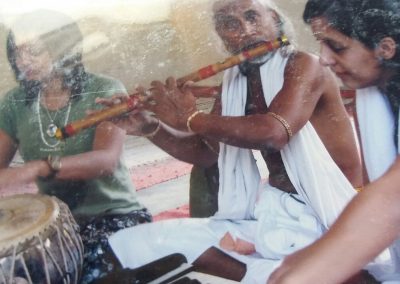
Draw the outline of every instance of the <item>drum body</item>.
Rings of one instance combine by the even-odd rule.
[[[0,283],[10,284],[15,283],[21,284],[30,283],[35,284],[78,283],[83,261],[83,246],[79,234],[79,228],[72,216],[70,211],[66,204],[54,197],[35,194],[26,194],[7,197],[0,200]]]

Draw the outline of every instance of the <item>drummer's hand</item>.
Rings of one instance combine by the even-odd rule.
[[[159,123],[158,119],[153,116],[147,111],[140,109],[140,105],[138,105],[138,108],[131,112],[121,116],[112,119],[111,121],[116,125],[127,132],[128,135],[141,136],[145,136],[153,132],[157,129]],[[96,98],[96,102],[103,105],[107,107],[111,107],[115,105],[120,104],[127,101],[129,97],[125,95],[115,95],[109,98]],[[89,115],[97,113],[97,111],[88,113]],[[143,89],[140,86],[138,89],[139,90]]]
[[[5,168],[0,170],[1,174],[0,175],[0,191],[17,186],[24,186],[31,183],[35,182],[39,178],[45,178],[51,175],[52,171],[47,161],[41,160],[30,161],[25,163],[19,167],[11,167]]]
[[[196,99],[187,86],[180,88],[177,87],[176,80],[170,76],[167,80],[165,85],[158,81],[153,81],[151,84],[152,88],[147,92],[151,94],[148,100],[144,102],[145,108],[155,113],[160,120],[172,127],[178,130],[184,131],[188,131],[187,126],[187,120],[196,110]]]
[[[41,160],[33,160],[35,161],[30,161],[25,163],[21,168],[21,170],[20,174],[23,180],[24,178],[25,182],[32,182],[36,180],[39,177],[45,178],[49,176],[52,172],[52,171],[47,161]]]

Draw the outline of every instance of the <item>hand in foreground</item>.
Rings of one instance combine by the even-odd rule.
[[[283,262],[280,267],[279,267],[271,274],[267,283],[268,284],[281,284],[308,283],[303,281],[298,277],[296,275],[296,267],[298,263],[301,263],[302,255],[298,252],[291,255],[287,256],[286,256]]]
[[[306,248],[285,257],[283,262],[270,276],[267,284],[290,284],[329,283],[358,284],[376,284],[380,283],[366,270],[361,270],[345,281],[338,281],[337,276],[343,275],[340,270],[335,266],[333,277],[326,273],[325,269],[332,272],[332,267],[330,266],[326,267],[326,262],[321,258],[316,259],[323,269],[321,269],[312,263],[309,256],[313,254],[313,250]],[[311,259],[315,259],[313,256]]]
[[[190,90],[188,86],[184,86],[178,89],[175,78],[169,77],[166,82],[166,85],[158,81],[153,81],[151,84],[152,88],[143,94],[150,92],[148,100],[144,102],[145,108],[155,113],[158,118],[169,126],[181,131],[188,131],[187,125],[187,121],[190,116],[196,112],[196,99]]]
[[[128,135],[141,136],[147,136],[153,133],[158,129],[159,125],[159,120],[153,116],[147,111],[140,108],[140,104],[137,109],[127,114],[112,119],[112,122],[119,127],[127,132]],[[115,95],[110,98],[97,98],[95,102],[105,106],[110,107],[127,101],[129,97],[125,95]],[[144,88],[138,87],[137,91],[141,93]],[[94,113],[92,111],[89,115]]]

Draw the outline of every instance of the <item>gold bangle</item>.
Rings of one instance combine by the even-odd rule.
[[[159,131],[161,127],[161,124],[159,119],[158,122],[156,129],[150,133],[146,134],[144,134],[141,136],[148,138],[153,138]]]
[[[281,123],[285,129],[288,137],[288,141],[290,141],[290,140],[293,135],[293,133],[289,124],[284,118],[277,114],[273,112],[267,112],[267,114],[271,115],[273,117]]]
[[[201,110],[197,110],[188,117],[186,125],[187,125],[187,128],[190,133],[194,133],[194,132],[191,127],[190,125],[192,120],[194,120],[192,119],[198,115],[198,114],[203,113],[205,112]]]
[[[61,170],[62,166],[61,160],[61,156],[55,155],[56,156],[49,155],[47,159],[48,164],[52,171],[57,172],[59,172]]]
[[[353,188],[358,192],[361,192],[363,190],[363,186],[359,186],[361,187],[357,187]]]

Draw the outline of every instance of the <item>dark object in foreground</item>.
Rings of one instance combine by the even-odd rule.
[[[107,284],[111,283],[128,284],[141,284],[148,283],[155,280],[160,280],[156,283],[168,283],[193,270],[193,266],[187,263],[186,257],[182,254],[176,253],[177,254],[172,254],[157,260],[135,269],[122,269],[109,274],[105,277],[98,280],[94,284]],[[185,282],[177,282],[180,283],[187,283]]]

